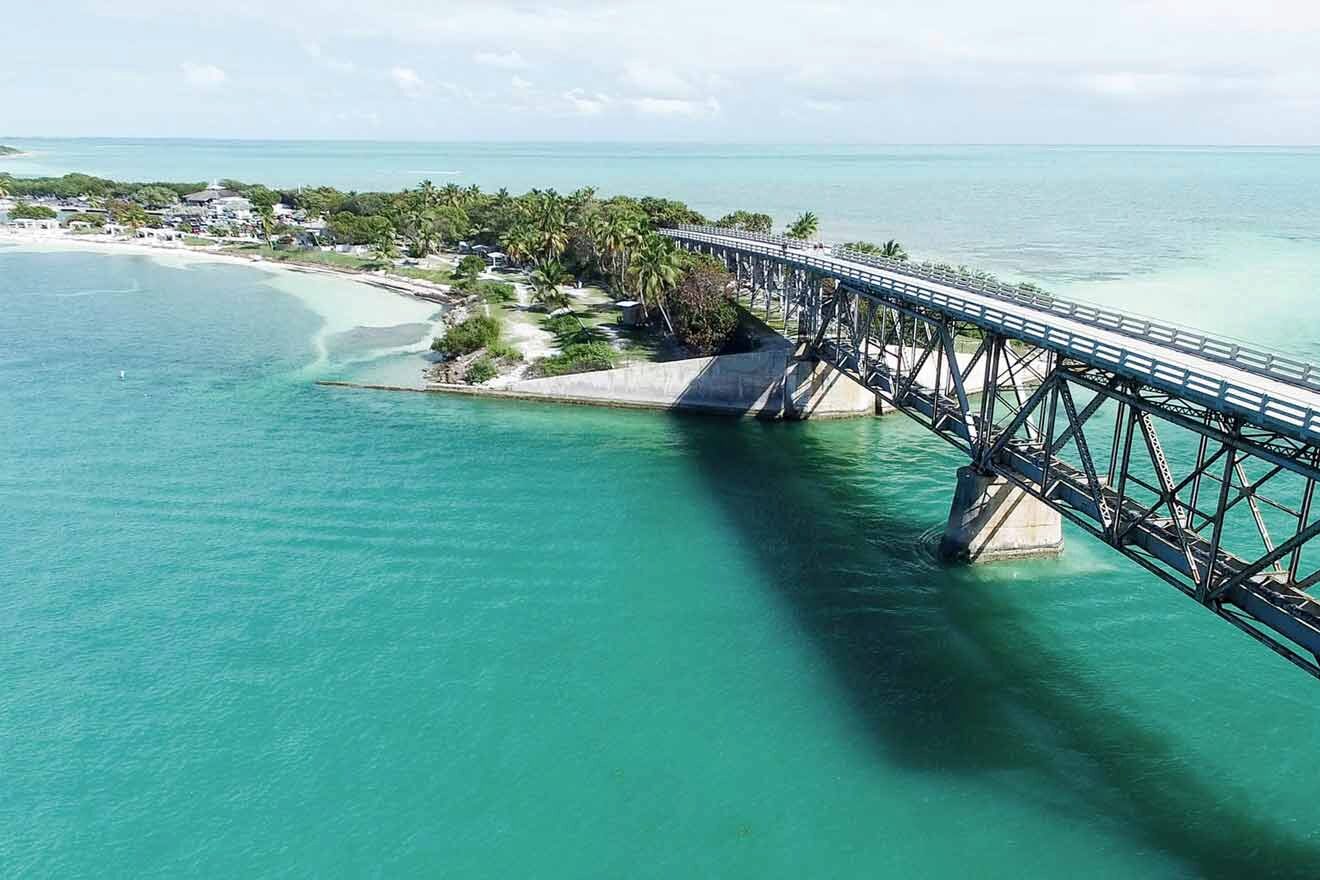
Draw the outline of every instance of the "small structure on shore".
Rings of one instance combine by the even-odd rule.
[[[239,193],[223,188],[218,183],[214,183],[205,189],[184,196],[184,202],[191,205],[206,206],[219,199],[239,197]]]
[[[640,302],[629,300],[617,302],[617,306],[621,309],[620,324],[627,326],[637,326],[643,323],[643,316]]]

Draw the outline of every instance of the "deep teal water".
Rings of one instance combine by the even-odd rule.
[[[938,567],[931,554],[958,461],[905,420],[779,425],[316,388],[306,378],[318,318],[247,267],[166,268],[138,258],[0,251],[0,777],[0,876],[696,876],[1167,877],[1314,876],[1320,853],[1314,822],[1315,683],[1147,576],[1075,534],[1063,560],[965,570]]]
[[[244,266],[167,267],[138,258],[0,250],[0,876],[905,877],[1317,877],[1314,745],[1320,732],[1315,682],[1114,554],[1073,532],[1062,560],[965,569],[940,567],[931,556],[959,462],[953,452],[903,419],[779,425],[316,388],[315,375],[416,369],[361,350],[374,334],[323,336],[320,317],[266,275]],[[3,167],[22,173],[80,169],[127,177],[240,177],[364,188],[405,185],[436,161],[485,186],[577,185],[688,196],[704,208],[817,209],[832,235],[900,236],[913,249],[1047,280],[1056,288],[1320,357],[1320,250],[1315,151],[574,147],[51,142]]]

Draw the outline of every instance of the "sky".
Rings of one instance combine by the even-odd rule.
[[[201,4],[168,0],[8,0],[0,65],[0,136],[53,136],[468,140],[668,140],[713,142],[1259,144],[1320,144],[1320,4],[1312,0],[997,0],[774,2],[770,0],[558,0],[220,0]]]

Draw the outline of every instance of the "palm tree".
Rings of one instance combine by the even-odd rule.
[[[899,262],[904,262],[908,259],[908,255],[900,243],[897,240],[891,239],[885,242],[879,250],[879,254],[885,258]]]
[[[567,294],[560,289],[560,285],[570,282],[573,277],[555,260],[546,260],[539,263],[529,277],[529,282],[532,288],[532,301],[545,307],[548,312],[569,305],[570,300]]]
[[[612,218],[606,242],[613,255],[614,265],[613,270],[621,289],[625,288],[632,252],[642,245],[645,235],[645,220],[632,215],[622,214]]]
[[[501,243],[506,256],[515,263],[520,264],[530,257],[534,248],[533,235],[532,230],[522,225],[517,225],[510,228],[501,239]]]
[[[439,196],[443,204],[449,207],[458,208],[462,208],[464,203],[464,194],[462,188],[456,184],[451,183],[444,186],[440,192]]]
[[[681,273],[680,263],[671,241],[663,236],[651,234],[642,241],[640,247],[633,252],[630,259],[630,268],[636,279],[638,294],[644,311],[648,306],[648,298],[658,306],[672,335],[673,327],[663,303],[664,294],[677,286]]]
[[[269,205],[262,205],[259,213],[259,217],[262,234],[268,247],[273,248],[272,237],[276,227],[276,223],[273,211],[273,207]]]
[[[7,198],[9,194],[9,190],[5,187],[3,182],[0,182],[0,198]]]
[[[433,208],[439,206],[439,198],[435,186],[431,180],[427,179],[422,181],[418,191],[424,208]]]
[[[538,231],[537,236],[538,249],[544,259],[549,259],[557,260],[566,250],[568,243],[568,232],[565,226],[557,224],[546,224]]]
[[[812,212],[808,211],[803,213],[787,227],[786,233],[789,238],[804,240],[809,239],[816,235],[818,230],[818,217]]]
[[[384,265],[391,264],[397,255],[397,248],[394,229],[390,228],[379,235],[373,242],[373,259],[377,262]]]

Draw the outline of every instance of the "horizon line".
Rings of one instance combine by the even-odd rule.
[[[1023,142],[893,141],[751,141],[729,140],[594,138],[588,139],[553,138],[541,139],[510,139],[486,138],[439,140],[412,138],[326,137],[249,137],[170,135],[38,135],[0,134],[0,140],[83,141],[178,141],[276,143],[369,143],[462,145],[523,144],[531,145],[554,144],[575,145],[644,144],[684,146],[707,146],[898,147],[1012,147],[1045,148],[1156,148],[1182,149],[1193,148],[1248,149],[1269,148],[1310,149],[1320,147],[1319,143],[1120,142],[1079,142],[1063,141]]]

